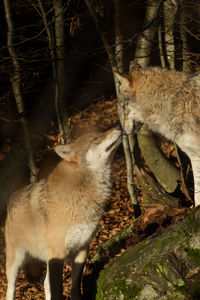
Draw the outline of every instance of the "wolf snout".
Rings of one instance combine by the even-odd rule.
[[[118,123],[115,128],[118,130],[122,131],[122,128],[120,123]]]

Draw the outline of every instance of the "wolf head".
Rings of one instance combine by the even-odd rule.
[[[136,99],[136,82],[137,82],[132,74],[121,74],[117,72],[116,71],[115,75],[117,79],[118,92],[117,90],[118,96],[119,104],[122,109],[124,115],[123,118],[122,127],[126,134],[131,134],[134,130],[134,125],[133,121],[135,118],[134,114],[133,116],[133,112],[134,110],[132,108]]]
[[[115,151],[121,142],[121,137],[122,133],[120,128],[114,128],[102,133],[89,133],[84,135],[79,138],[73,143],[68,144],[64,145],[55,146],[55,150],[58,155],[66,161],[71,162],[75,162],[81,165],[95,169],[100,168],[104,165],[110,163],[113,157]]]

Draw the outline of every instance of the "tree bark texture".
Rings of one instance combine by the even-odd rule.
[[[118,70],[120,73],[124,72],[124,68],[123,53],[124,53],[123,48],[122,36],[121,34],[119,21],[120,17],[120,0],[114,0],[114,9],[115,15],[114,19],[115,23],[115,57],[118,68]]]
[[[7,24],[8,28],[7,39],[7,45],[10,56],[12,60],[14,71],[13,69],[13,74],[11,76],[11,81],[14,95],[18,111],[18,112],[21,116],[20,121],[24,130],[25,140],[24,138],[28,156],[28,162],[30,173],[30,182],[32,183],[37,181],[38,170],[35,164],[34,155],[32,145],[31,135],[30,132],[27,119],[24,115],[25,114],[23,101],[21,87],[21,72],[19,63],[16,51],[15,50],[13,43],[14,35],[14,25],[13,23],[11,9],[9,0],[4,0],[4,6]]]
[[[168,0],[163,3],[163,7],[164,13],[163,12],[164,22],[164,36],[166,53],[167,59],[170,69],[175,69],[175,53],[174,34],[174,29],[175,19],[179,3],[179,1],[177,0]]]
[[[128,251],[112,261],[100,274],[97,283],[97,291],[96,300],[135,300],[176,299],[180,300],[199,299],[200,295],[200,287],[199,283],[200,271],[200,208],[195,208],[186,219],[166,232],[161,236],[147,239],[138,246]]]
[[[191,72],[191,63],[190,59],[189,48],[187,36],[187,33],[185,29],[185,26],[187,26],[187,17],[186,19],[187,11],[185,7],[184,9],[184,5],[181,5],[180,20],[180,32],[182,43],[182,59],[183,61],[182,66],[182,70],[185,72]]]
[[[64,18],[64,5],[62,0],[53,0],[54,5],[55,27],[55,35],[56,57],[56,78],[54,78],[55,84],[55,105],[59,129],[61,137],[61,144],[65,144],[67,139],[68,134],[67,129],[67,120],[66,97],[66,74],[65,67],[66,69],[65,58],[66,53],[65,48],[65,41]]]
[[[146,67],[149,64],[152,44],[154,40],[155,32],[155,23],[156,19],[158,16],[158,12],[162,1],[152,0],[148,0],[147,3],[146,13],[143,27],[145,28],[141,33],[138,39],[137,44],[137,45],[134,57],[135,57],[135,61],[142,67]]]

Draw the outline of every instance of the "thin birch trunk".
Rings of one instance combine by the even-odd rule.
[[[136,165],[135,162],[134,151],[135,139],[134,135],[130,135],[128,136],[124,135],[123,138],[123,146],[125,155],[127,174],[127,187],[129,192],[130,198],[134,208],[136,217],[140,215],[140,209],[138,201],[136,195],[134,184],[133,171],[135,171],[139,176],[139,170]],[[115,17],[114,15],[115,23],[115,56],[118,69],[119,73],[123,73],[124,71],[123,55],[124,53],[123,49],[122,36],[120,30],[119,20],[120,16],[120,0],[114,0],[114,9]],[[118,112],[120,120],[120,123],[123,124],[124,115],[119,104],[118,105]],[[118,90],[116,87],[116,92],[118,95]]]
[[[59,133],[60,131],[61,140],[61,144],[65,144],[66,140],[66,136],[64,128],[63,120],[61,112],[61,101],[62,101],[66,100],[58,97],[63,93],[59,92],[59,89],[62,89],[62,85],[59,86],[59,80],[57,76],[58,72],[58,68],[60,68],[58,60],[56,64],[56,56],[54,44],[54,40],[51,32],[49,26],[45,11],[41,0],[38,0],[38,2],[43,20],[48,38],[48,41],[51,59],[52,65],[52,71],[54,83],[54,100],[56,113],[58,125]],[[56,16],[55,17],[55,25],[56,23]],[[64,31],[60,32],[63,33],[63,32]],[[59,50],[56,51],[59,52]],[[59,38],[58,41],[59,43]],[[56,15],[56,11],[55,14]]]
[[[162,68],[166,68],[166,65],[164,53],[163,41],[162,36],[162,25],[159,25],[158,30],[158,35],[159,51],[161,64]]]
[[[147,5],[145,17],[144,26],[146,28],[140,35],[137,42],[137,45],[135,53],[135,60],[141,67],[145,67],[149,65],[152,44],[154,40],[155,32],[155,21],[158,15],[159,8],[162,1],[154,0],[147,0]]]
[[[21,88],[21,80],[20,67],[17,55],[15,49],[13,45],[14,31],[14,25],[13,23],[11,9],[9,0],[4,0],[4,5],[6,20],[8,28],[7,39],[7,44],[8,50],[12,60],[14,69],[13,73],[11,76],[11,82],[16,103],[18,111],[18,112],[21,116],[20,121],[22,125],[24,131],[25,137],[25,143],[28,155],[28,161],[30,172],[30,182],[33,183],[37,181],[38,169],[35,164],[34,155],[32,145],[31,136],[26,117],[24,117],[24,113],[25,115],[23,100]]]
[[[53,0],[54,5],[55,27],[55,34],[56,56],[56,68],[55,91],[55,105],[57,116],[58,121],[58,125],[61,137],[61,144],[66,143],[67,135],[68,135],[67,128],[67,122],[66,99],[66,74],[65,67],[66,69],[65,60],[65,41],[64,18],[64,9],[62,0]]]
[[[105,48],[106,52],[108,56],[112,71],[115,84],[116,94],[118,95],[117,81],[115,75],[115,71],[119,71],[117,61],[118,60],[120,69],[124,67],[123,66],[122,61],[123,61],[122,57],[123,53],[121,43],[121,39],[120,35],[116,38],[117,40],[117,49],[115,50],[117,55],[117,59],[115,56],[109,44],[107,39],[101,29],[99,25],[97,17],[95,13],[89,0],[85,0],[86,5],[99,33]],[[129,192],[130,198],[134,208],[135,212],[135,216],[137,217],[140,213],[138,201],[136,197],[134,192],[133,179],[133,167],[130,149],[128,138],[127,136],[123,136],[123,146],[125,155],[127,170],[127,187]],[[123,112],[119,109],[118,105],[118,110],[120,122],[122,123],[123,121]],[[116,3],[119,8],[118,3],[114,2],[116,6]],[[117,32],[119,32],[119,29],[117,29]]]
[[[190,60],[189,49],[187,37],[187,33],[185,29],[186,23],[186,13],[184,10],[183,3],[181,8],[180,25],[180,32],[182,43],[182,59],[183,61],[182,66],[182,70],[185,72],[191,72],[191,64]]]
[[[41,0],[38,0],[38,2],[40,10],[45,28],[47,34],[49,47],[50,53],[52,64],[52,70],[54,81],[56,77],[56,59],[54,49],[54,42],[50,29],[47,18],[46,13],[45,11]]]
[[[114,0],[114,9],[115,17],[114,15],[115,29],[115,57],[118,69],[118,73],[119,71],[121,73],[125,71],[124,70],[123,53],[124,53],[123,48],[122,37],[119,24],[120,12],[120,0]]]
[[[169,65],[170,69],[175,69],[175,53],[174,34],[174,26],[175,18],[177,11],[179,1],[175,0],[168,0],[163,3],[164,14],[163,15],[164,19],[165,37],[165,44],[167,60]]]

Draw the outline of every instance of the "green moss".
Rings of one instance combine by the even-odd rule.
[[[186,299],[185,295],[190,294],[190,290],[186,286],[185,282],[173,263],[166,257],[165,253],[180,253],[180,256],[187,254],[188,258],[193,264],[200,265],[200,250],[196,249],[198,238],[196,243],[196,233],[199,229],[198,220],[200,217],[193,211],[187,219],[187,220],[177,226],[176,230],[167,232],[166,234],[158,238],[148,239],[135,248],[125,253],[108,265],[104,271],[101,271],[97,284],[98,290],[96,300],[117,300],[121,298],[125,300],[131,300],[137,298],[137,296],[141,294],[142,288],[140,285],[140,279],[147,284],[152,285],[160,294],[165,293],[169,294],[167,299],[175,299],[179,300]],[[193,242],[195,250],[191,248]]]
[[[185,300],[186,299],[185,295],[181,294],[177,292],[172,293],[174,294],[167,293],[167,300]]]
[[[141,290],[141,288],[135,284],[131,282],[127,282],[126,278],[122,275],[122,277],[119,277],[115,279],[115,283],[113,288],[112,289],[112,295],[114,296],[113,299],[118,299],[122,293],[124,296],[123,300],[128,300],[135,299],[135,298]]]
[[[187,299],[185,293],[186,295],[186,285],[184,280],[180,279],[179,278],[176,282],[172,282],[173,290],[169,291],[167,291],[167,299],[170,300],[183,300]]]
[[[168,267],[169,261],[166,259],[164,262],[163,260],[161,264],[161,262],[157,262],[156,266],[156,270],[157,274],[161,277],[163,277],[163,276],[167,278],[168,276]]]
[[[186,248],[185,250],[188,255],[189,258],[192,263],[194,263],[194,264],[199,266],[200,264],[200,249],[194,249]]]
[[[114,278],[114,280],[112,277],[113,283],[108,293],[107,288],[107,281],[106,270],[104,270],[101,274],[100,278],[98,280],[98,292],[97,290],[96,300],[102,300],[111,299],[116,300],[120,299],[120,296],[123,295],[123,299],[126,300],[134,300],[136,297],[141,291],[141,287],[132,282],[131,283],[128,279],[127,281],[126,275],[122,272],[121,272],[120,276]]]
[[[188,216],[185,221],[184,227],[187,229],[188,228],[190,228],[190,232],[199,232],[199,223],[198,219],[197,221],[195,216],[196,210],[199,208],[194,208],[190,214]]]

